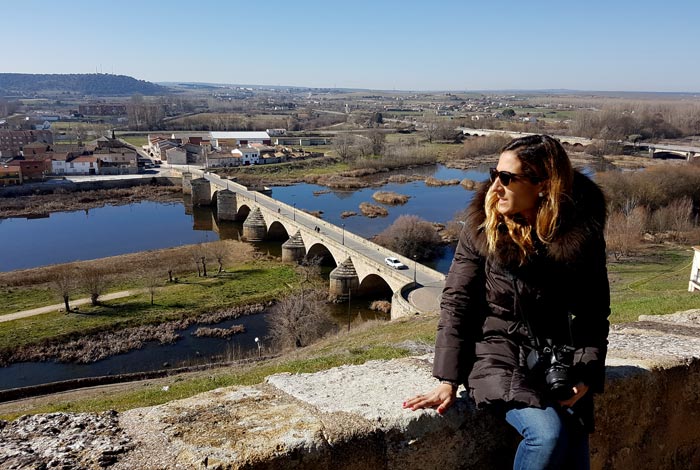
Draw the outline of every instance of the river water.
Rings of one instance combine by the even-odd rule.
[[[142,202],[120,206],[108,206],[82,211],[53,213],[44,218],[20,218],[0,219],[0,271],[9,271],[80,260],[85,260],[141,251],[217,240],[221,238],[237,238],[241,230],[241,223],[214,223],[210,208],[193,208],[184,201],[174,203]],[[314,196],[317,191],[329,191],[326,187],[310,184],[273,187],[273,197],[289,204],[296,204],[297,209],[322,210],[324,219],[358,235],[369,238],[391,225],[400,215],[409,214],[416,215],[431,222],[446,223],[468,204],[473,193],[459,186],[428,187],[421,181],[399,184],[394,183],[383,186],[350,191],[334,191]],[[360,215],[343,219],[339,215],[344,211],[356,211],[359,215],[359,203],[364,202],[376,203],[371,197],[376,190],[393,191],[410,196],[409,202],[401,206],[387,206],[389,216],[370,219]],[[435,165],[411,169],[409,173],[441,179],[471,179],[482,182],[486,177],[486,170],[458,170]],[[448,250],[431,265],[444,273],[449,266],[452,253]]]
[[[23,219],[0,219],[0,270],[8,271],[70,261],[91,259],[127,253],[237,237],[242,230],[241,223],[216,223],[209,208],[193,208],[184,201],[179,203],[142,202],[123,206],[108,206],[84,211],[56,213],[45,218]],[[325,192],[329,189],[312,183],[273,188],[272,197],[302,209],[323,211],[323,219],[368,238],[379,233],[404,214],[416,215],[431,222],[446,223],[468,204],[473,194],[460,186],[427,187],[422,181],[418,181],[350,191],[335,191],[314,195],[314,192]],[[170,345],[150,344],[141,349],[118,355],[90,364],[22,363],[0,368],[0,389],[4,389],[76,378],[146,371],[160,369],[167,362],[171,367],[226,360],[256,352],[255,336],[262,338],[266,335],[265,312],[208,326],[225,328],[233,324],[244,324],[246,332],[227,339],[194,337],[190,333],[201,325],[195,325],[181,332],[182,339]],[[358,207],[361,202],[375,203],[371,197],[376,190],[391,191],[410,196],[409,202],[401,206],[386,206],[389,212],[387,217],[370,219],[361,215]],[[486,178],[486,167],[475,170],[455,170],[436,165],[412,169],[407,173],[444,179],[470,179],[480,182]],[[376,316],[363,303],[356,302],[349,306],[338,306],[333,310],[336,321],[341,324],[349,318]],[[446,273],[453,255],[453,248],[448,247],[429,266]],[[259,244],[260,249],[279,255],[279,244]],[[360,215],[343,219],[339,216],[344,211],[355,211]]]

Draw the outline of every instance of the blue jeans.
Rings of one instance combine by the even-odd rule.
[[[514,470],[565,469],[588,470],[590,467],[588,433],[577,423],[568,417],[563,417],[558,410],[553,407],[549,406],[544,409],[529,407],[508,410],[506,414],[506,420],[523,438],[517,450],[513,466]]]

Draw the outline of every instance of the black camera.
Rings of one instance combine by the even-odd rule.
[[[531,350],[527,358],[527,363],[528,369],[543,378],[550,396],[559,402],[571,398],[574,394],[573,389],[574,383],[571,370],[573,361],[574,348],[570,346],[557,346],[546,345],[546,346]]]

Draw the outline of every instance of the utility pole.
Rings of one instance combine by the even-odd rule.
[[[348,310],[347,317],[348,315],[347,331],[350,332],[351,312],[351,288],[349,288],[348,291]]]

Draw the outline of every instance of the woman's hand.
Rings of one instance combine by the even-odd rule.
[[[413,411],[425,408],[436,408],[438,413],[442,414],[455,402],[457,387],[446,383],[441,383],[431,391],[425,394],[419,395],[409,399],[403,403],[403,408],[408,408]]]
[[[563,407],[572,407],[579,399],[585,395],[589,389],[587,385],[583,383],[579,383],[573,387],[574,395],[570,398],[563,401],[559,401],[559,404]]]

